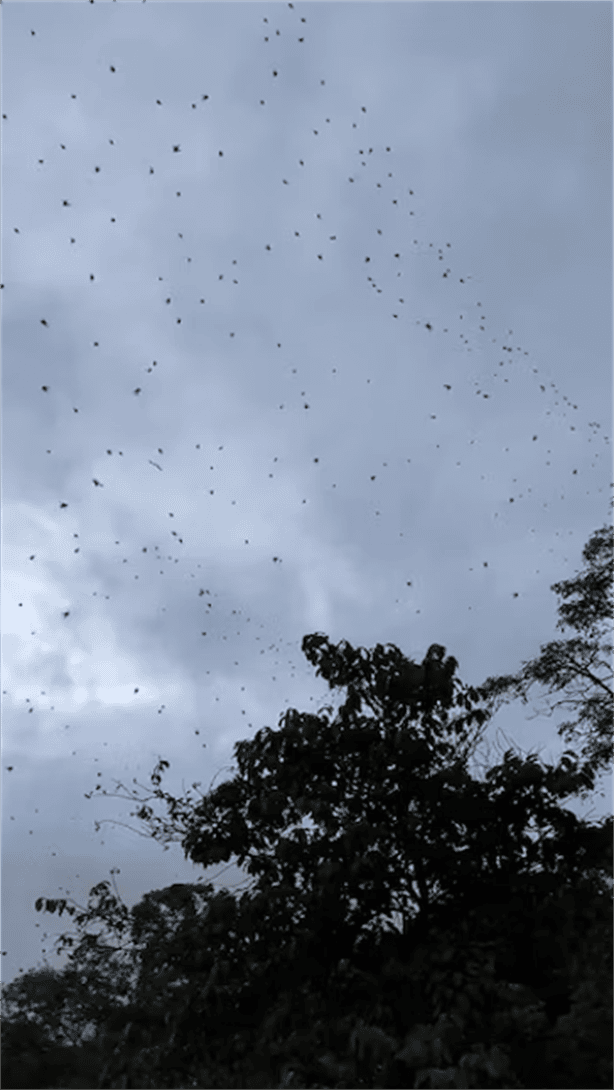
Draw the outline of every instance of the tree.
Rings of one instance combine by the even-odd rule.
[[[457,662],[434,644],[420,664],[409,662],[395,646],[356,649],[317,633],[303,639],[303,652],[332,688],[346,688],[346,700],[336,713],[325,707],[316,715],[287,710],[277,731],[266,728],[235,746],[238,774],[199,799],[176,799],[159,786],[168,761],[160,760],[151,777],[153,791],[143,798],[130,790],[136,816],[163,845],[178,838],[187,857],[204,866],[236,858],[255,882],[240,898],[207,884],[177,885],[147,895],[129,913],[103,882],[87,910],[75,918],[82,936],[69,955],[73,969],[111,966],[126,961],[119,977],[129,1005],[109,1007],[99,1021],[108,1056],[98,1086],[531,1086],[537,1069],[543,1086],[611,1086],[611,1065],[603,1039],[612,999],[599,996],[596,971],[611,953],[612,818],[590,825],[559,804],[588,784],[588,772],[568,753],[555,767],[508,753],[479,783],[470,776],[468,762],[490,713],[479,705],[479,694],[455,677]],[[104,941],[84,931],[101,918],[108,934]],[[587,1042],[585,1052],[569,1053],[570,1031]],[[166,806],[167,816],[159,817],[149,802],[154,798]],[[58,911],[58,902],[41,900],[37,907]]]
[[[558,707],[570,707],[579,713],[575,721],[567,721],[557,726],[558,734],[568,742],[583,738],[581,756],[588,781],[579,794],[585,796],[593,789],[595,776],[600,772],[611,771],[614,718],[614,691],[612,683],[612,656],[611,627],[614,608],[614,529],[606,524],[593,534],[582,551],[586,569],[575,578],[553,584],[550,588],[565,600],[558,608],[557,628],[571,627],[581,635],[564,640],[551,641],[540,649],[540,654],[535,660],[523,662],[522,669],[517,674],[489,678],[477,691],[493,708],[520,696],[526,705],[528,689],[536,682],[563,696],[552,703],[550,714]]]
[[[99,989],[97,997],[100,1003],[94,1008],[94,996],[80,973],[70,967],[61,972],[46,966],[22,975],[2,989],[3,1024],[2,1045],[2,1072],[4,1085],[17,1088],[56,1084],[65,1087],[84,1087],[96,1085],[96,1074],[100,1065],[100,1056],[93,1032],[100,1020],[104,1007]]]

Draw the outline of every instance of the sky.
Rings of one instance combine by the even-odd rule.
[[[517,670],[555,637],[560,601],[549,586],[581,571],[583,545],[610,518],[612,389],[612,4],[598,2],[234,3],[9,3],[2,4],[2,702],[2,979],[46,961],[59,967],[52,940],[68,923],[33,911],[36,897],[67,895],[84,906],[91,886],[111,875],[127,905],[175,881],[240,882],[239,869],[194,867],[175,843],[166,852],[130,814],[130,801],[100,795],[148,778],[160,756],[171,762],[161,786],[179,796],[197,781],[203,792],[232,773],[234,743],[277,723],[289,706],[308,712],[339,701],[300,652],[303,635],[316,632],[366,648],[391,643],[419,662],[432,642],[444,644],[466,685]],[[533,701],[503,708],[485,731],[495,759],[512,743],[552,761],[566,748],[538,690]],[[612,810],[611,786],[591,800],[591,821]]]

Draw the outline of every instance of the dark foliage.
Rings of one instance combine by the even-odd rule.
[[[456,676],[457,662],[438,644],[429,648],[422,663],[409,662],[395,646],[356,649],[316,633],[303,639],[303,652],[331,688],[347,690],[343,706],[311,714],[287,711],[277,731],[266,728],[235,746],[237,774],[199,799],[176,799],[160,788],[167,762],[161,760],[151,776],[153,790],[143,798],[131,791],[138,818],[161,844],[179,838],[187,857],[204,866],[233,859],[246,867],[253,885],[239,896],[202,882],[150,892],[130,912],[105,882],[92,889],[87,909],[41,898],[36,908],[71,914],[77,931],[60,936],[60,947],[70,949],[69,967],[61,973],[44,970],[28,974],[4,988],[4,1085],[64,1087],[612,1087],[612,817],[590,825],[561,804],[593,786],[596,762],[567,751],[555,766],[509,752],[478,782],[467,769],[500,688],[490,680],[480,691],[464,686]],[[592,580],[579,585],[591,608],[566,614],[568,622],[597,624],[604,617],[608,563],[604,561]],[[584,555],[591,564],[604,554],[596,536]],[[592,721],[595,739],[604,740],[603,718]],[[568,674],[553,673],[553,684],[566,685]],[[166,815],[155,814],[151,800],[164,804]],[[597,638],[589,625],[582,640]],[[593,687],[607,687],[601,672]]]
[[[563,694],[557,701],[551,701],[550,713],[560,706],[570,708],[578,713],[576,720],[563,722],[556,730],[565,741],[582,740],[581,758],[587,775],[586,785],[578,792],[585,797],[592,789],[596,774],[610,771],[612,766],[614,724],[612,674],[612,618],[614,611],[614,530],[612,525],[605,525],[592,535],[583,550],[585,570],[572,579],[552,584],[551,589],[564,600],[558,607],[557,628],[574,628],[580,635],[563,640],[551,641],[540,649],[540,654],[535,660],[525,663],[517,674],[489,678],[479,690],[480,695],[492,707],[519,696],[525,704],[529,688],[537,681],[551,693]]]

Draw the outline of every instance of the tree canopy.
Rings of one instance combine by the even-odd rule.
[[[570,749],[553,765],[508,751],[480,782],[472,777],[468,764],[504,687],[489,679],[480,690],[464,685],[457,676],[458,662],[436,643],[417,664],[392,645],[356,649],[317,633],[303,637],[302,652],[331,688],[346,691],[338,711],[327,705],[315,714],[290,709],[281,716],[278,729],[265,728],[235,745],[235,775],[203,795],[175,798],[160,786],[169,762],[161,758],[151,776],[151,789],[128,790],[136,818],[163,846],[177,839],[186,857],[204,867],[235,859],[250,875],[251,887],[239,895],[208,883],[177,884],[147,894],[129,911],[107,881],[92,889],[87,908],[40,897],[36,909],[70,914],[77,931],[60,936],[59,947],[70,950],[67,970],[27,974],[3,989],[5,1081],[16,1086],[181,1087],[443,1087],[611,1087],[612,951],[612,817],[589,824],[564,807],[564,800],[592,788],[598,751],[581,761]],[[592,569],[575,591],[592,604],[568,603],[566,616],[591,641],[604,618],[612,573],[603,536],[595,535],[584,554]],[[32,1079],[31,1050],[36,1049],[47,1082],[14,1081],[13,1075]],[[554,686],[567,687],[569,675],[561,668],[549,676]],[[604,741],[603,718],[593,721],[594,740]],[[566,583],[552,588],[571,597]]]
[[[553,584],[550,589],[563,599],[558,608],[557,628],[573,628],[579,635],[563,640],[554,640],[541,647],[538,658],[523,663],[521,670],[515,674],[488,678],[479,689],[480,696],[492,707],[519,697],[527,704],[528,690],[536,681],[549,690],[549,694],[557,694],[558,699],[550,701],[550,715],[558,707],[570,708],[578,713],[575,721],[566,721],[558,726],[558,734],[567,742],[580,741],[582,746],[580,755],[588,779],[580,794],[586,795],[593,787],[596,774],[611,771],[612,765],[614,719],[612,715],[614,694],[612,679],[612,619],[614,611],[614,530],[611,524],[602,527],[593,534],[583,549],[584,570],[574,578]]]

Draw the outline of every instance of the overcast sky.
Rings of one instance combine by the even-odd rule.
[[[48,958],[60,965],[48,937],[69,925],[33,910],[35,897],[67,891],[79,902],[116,866],[118,890],[129,905],[151,889],[203,877],[176,846],[163,853],[120,799],[83,798],[97,785],[145,783],[159,756],[172,762],[162,786],[175,793],[230,775],[233,743],[277,722],[288,707],[314,711],[331,697],[299,649],[304,634],[319,631],[357,647],[389,642],[420,661],[431,642],[444,643],[468,685],[517,669],[555,637],[559,600],[549,586],[580,571],[584,543],[610,518],[612,363],[612,5],[608,3],[4,3],[3,8],[2,348],[3,352],[3,979]],[[504,710],[487,729],[553,760],[565,747],[555,730],[565,714],[535,717],[539,699]],[[611,791],[594,799],[595,816],[611,811]],[[119,818],[126,826],[93,825],[100,818]]]

